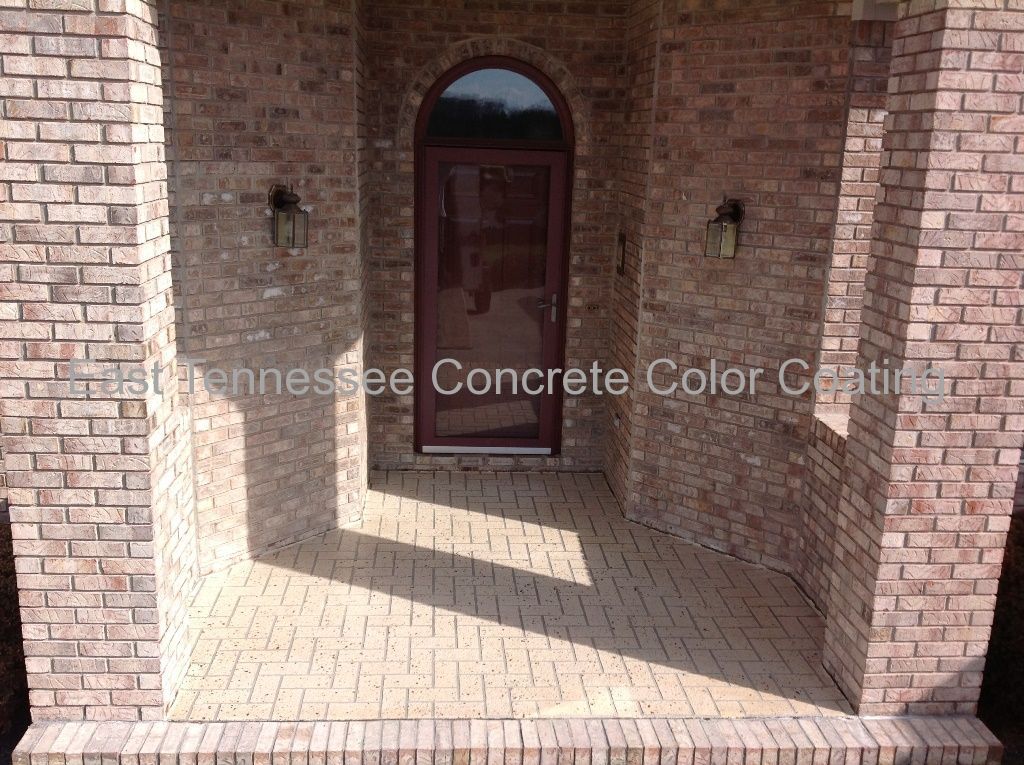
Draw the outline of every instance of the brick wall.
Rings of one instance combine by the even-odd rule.
[[[1020,453],[1020,221],[1021,15],[979,0],[951,9],[931,0],[904,3],[896,32],[885,151],[876,160],[887,25],[851,26],[844,3],[738,2],[712,8],[697,0],[643,0],[545,8],[460,4],[438,6],[428,18],[413,0],[343,4],[314,0],[278,5],[229,0],[167,2],[158,56],[153,6],[53,1],[46,10],[0,10],[4,156],[0,174],[0,316],[0,442],[9,485],[33,706],[38,718],[160,718],[190,655],[187,604],[198,574],[332,527],[359,511],[367,466],[605,469],[629,516],[734,554],[792,570],[828,617],[827,664],[862,712],[973,712]],[[576,133],[566,364],[586,366],[595,359],[639,373],[660,356],[701,368],[711,360],[768,370],[756,397],[656,396],[643,385],[620,399],[566,398],[562,455],[550,458],[424,456],[412,452],[412,399],[210,395],[201,389],[210,368],[357,366],[413,366],[413,122],[425,91],[451,65],[484,53],[516,56],[547,72],[570,102]],[[813,359],[822,336],[826,363],[847,363],[858,335],[857,363],[941,360],[952,377],[948,402],[926,407],[918,396],[866,396],[854,401],[847,439],[812,420],[812,399],[783,396],[771,382],[782,359]],[[162,364],[162,393],[69,398],[68,359],[83,356],[97,362]],[[274,182],[292,182],[311,211],[311,247],[287,252],[271,246],[265,193]],[[703,260],[704,226],[723,194],[742,198],[748,208],[736,260]],[[201,359],[197,394],[179,390],[182,355]],[[167,124],[173,210],[169,220],[163,125]],[[624,274],[615,273],[620,231],[627,242]],[[877,207],[870,189],[876,161],[883,170]],[[822,315],[830,255],[834,295]]]
[[[826,611],[829,603],[829,589],[833,573],[834,546],[846,451],[845,417],[821,420],[815,417],[808,445],[801,500],[800,531],[793,563],[793,575],[805,593],[822,612]]]
[[[414,335],[413,246],[413,123],[423,95],[439,76],[459,61],[485,54],[508,54],[533,64],[552,79],[569,102],[575,125],[576,139],[570,251],[568,316],[565,361],[569,366],[589,366],[592,361],[606,359],[609,277],[618,226],[618,200],[609,170],[619,163],[615,146],[621,121],[624,1],[610,0],[585,4],[560,4],[542,9],[528,4],[495,7],[491,4],[438,4],[424,15],[422,3],[409,0],[375,0],[364,7],[367,15],[366,57],[372,73],[368,101],[374,206],[371,264],[369,365],[386,369],[413,368]],[[417,455],[413,450],[413,398],[382,395],[371,400],[370,435],[373,465],[380,468],[472,466],[589,469],[601,468],[605,411],[603,403],[594,397],[566,397],[563,408],[562,454],[554,458]]]
[[[619,177],[621,220],[619,235],[613,255],[612,289],[609,333],[608,366],[627,370],[635,377],[636,373],[643,249],[647,244],[645,228],[649,206],[649,189],[652,147],[652,128],[656,95],[660,29],[661,23],[661,2],[641,1],[632,4],[626,23],[625,79],[626,91],[625,112],[619,140],[621,155]],[[634,390],[632,386],[624,395],[606,398],[609,417],[609,435],[605,442],[604,471],[616,496],[623,505],[628,498],[629,466],[633,435],[633,419],[638,415],[634,402]]]
[[[190,652],[185,606],[194,586],[196,568],[188,467],[189,429],[175,386],[174,342],[161,98],[154,10],[148,3],[134,3],[128,11],[107,3],[54,2],[41,9],[0,10],[3,81],[4,156],[0,171],[4,247],[0,248],[2,428],[31,701],[35,719],[155,719],[160,717]],[[70,395],[69,360],[89,359],[91,372],[108,365],[161,365],[163,389],[118,393],[93,387],[91,398]]]
[[[0,447],[0,507],[6,508],[7,500],[7,489],[6,476],[3,459],[2,447]]]
[[[639,358],[641,371],[657,358],[670,357],[682,366],[707,368],[711,358],[740,367],[764,367],[768,371],[756,397],[656,396],[641,381],[636,394],[629,513],[648,523],[751,560],[788,568],[795,548],[802,465],[811,423],[811,400],[782,395],[773,381],[781,361],[793,357],[814,361],[822,315],[822,302],[842,157],[850,20],[837,3],[743,2],[713,9],[693,0],[679,0],[664,4],[646,244],[644,252]],[[726,194],[747,204],[736,260],[702,259],[706,224]]]
[[[174,234],[177,288],[181,294],[181,353],[204,361],[197,373],[202,381],[208,368],[361,368],[364,278],[360,250],[360,184],[365,185],[365,164],[358,176],[354,24],[350,5],[318,0],[275,6],[232,0],[209,2],[173,0],[166,26],[169,145],[175,197]],[[266,395],[209,395],[200,382],[192,398],[200,559],[204,572],[329,529],[358,512],[364,480],[364,409],[361,397]],[[267,194],[272,183],[292,184],[310,213],[308,249],[288,250],[272,246]]]
[[[837,370],[856,367],[865,277],[870,250],[874,205],[878,189],[886,99],[892,43],[893,21],[858,21],[852,25],[849,53],[850,60],[842,166],[820,344],[819,367]],[[850,395],[837,390],[818,394],[815,399],[815,418],[808,443],[800,507],[799,533],[793,563],[793,574],[814,603],[823,611],[828,607],[836,525],[846,450],[846,429]]]
[[[356,129],[358,222],[360,319],[359,356],[355,361],[361,370],[365,365],[366,339],[371,319],[370,312],[371,302],[368,298],[371,288],[369,262],[373,229],[373,197],[371,181],[373,169],[369,149],[369,121],[367,102],[370,75],[366,54],[366,37],[367,17],[365,3],[354,1],[353,16],[354,44],[353,48],[354,64],[354,105]],[[349,468],[346,480],[355,481],[359,492],[358,497],[349,503],[349,520],[354,520],[361,515],[369,468],[369,448],[368,405],[364,398],[357,408],[358,417],[346,425],[346,430],[357,429],[356,444],[358,451],[358,462]],[[339,513],[339,522],[345,518]]]
[[[849,51],[850,59],[845,140],[835,228],[831,246],[831,257],[819,360],[820,367],[836,369],[856,367],[865,274],[870,251],[871,231],[881,158],[883,125],[891,53],[893,21],[862,21],[854,23]],[[815,411],[819,413],[846,412],[851,395],[841,391],[832,391],[816,397]]]
[[[1024,513],[1024,469],[1020,469],[1018,473],[1017,485],[1014,496],[1014,503],[1013,510],[1014,514]],[[1020,464],[1024,467],[1024,461]]]
[[[1024,197],[1021,133],[1024,96],[1021,75],[1024,17],[1016,3],[972,1],[950,6],[936,0],[902,3],[895,33],[881,179],[863,307],[859,365],[890,358],[892,367],[940,365],[946,375],[946,400],[928,405],[920,395],[867,394],[852,403],[825,646],[825,662],[858,710],[863,714],[973,712],[976,706],[1020,458],[1024,370],[1019,359],[1024,241],[1019,213]]]

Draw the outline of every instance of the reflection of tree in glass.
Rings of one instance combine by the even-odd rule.
[[[431,137],[476,138],[516,140],[554,141],[562,139],[561,127],[556,113],[552,107],[534,107],[519,108],[499,100],[457,96],[442,96],[432,111],[427,128],[427,135]]]

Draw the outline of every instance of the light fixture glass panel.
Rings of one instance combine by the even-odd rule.
[[[720,256],[724,258],[734,258],[737,240],[738,224],[734,223],[725,223],[722,227],[722,238],[720,246]]]
[[[705,251],[705,257],[720,257],[722,244],[723,231],[724,225],[711,220],[707,225],[707,233]]]
[[[277,210],[275,213],[275,245],[282,247],[291,247],[293,239],[293,229],[289,214],[283,210]]]
[[[308,212],[300,210],[294,214],[294,218],[293,247],[307,247],[307,232]]]

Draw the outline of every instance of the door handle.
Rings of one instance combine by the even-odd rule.
[[[550,302],[544,302],[543,298],[537,298],[536,308],[540,309],[551,308],[551,323],[557,323],[557,294],[552,294]]]

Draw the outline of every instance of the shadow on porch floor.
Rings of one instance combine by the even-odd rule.
[[[170,715],[177,720],[258,720],[589,717],[733,717],[845,714],[850,708],[820,663],[823,622],[787,577],[625,521],[602,476],[595,474],[491,474],[391,472],[373,475],[362,522],[206,577],[193,608],[193,624],[200,634],[192,665]]]

